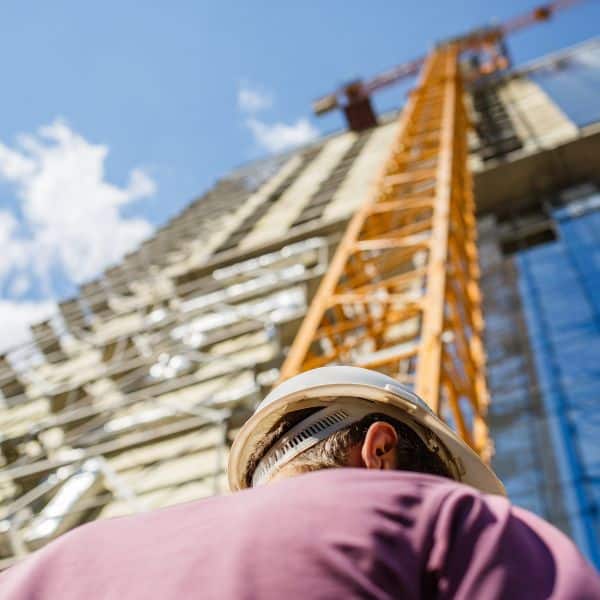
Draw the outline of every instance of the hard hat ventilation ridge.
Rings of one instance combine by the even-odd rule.
[[[259,462],[252,476],[252,487],[257,486],[269,480],[273,473],[306,450],[314,446],[334,433],[358,421],[373,409],[364,403],[354,402],[348,403],[346,399],[343,405],[335,403],[309,416],[294,427],[280,438]]]

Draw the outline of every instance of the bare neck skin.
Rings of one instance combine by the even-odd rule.
[[[353,446],[350,451],[347,462],[344,466],[349,467],[383,470],[393,470],[397,468],[395,451],[398,441],[397,433],[394,428],[386,422],[379,421],[372,424],[369,428],[362,443]],[[314,470],[305,465],[295,465],[293,460],[281,468],[270,478],[269,483],[299,475]]]

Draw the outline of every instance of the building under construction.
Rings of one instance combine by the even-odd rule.
[[[349,127],[299,149],[245,165],[226,176],[118,264],[81,287],[79,296],[60,303],[55,318],[32,326],[32,342],[0,356],[0,567],[5,568],[80,523],[138,512],[226,492],[225,463],[232,436],[275,381],[303,368],[336,362],[381,369],[413,387],[484,457],[489,457],[515,503],[537,513],[567,533],[596,565],[600,565],[600,413],[594,405],[600,391],[600,171],[600,40],[591,40],[518,68],[497,64],[486,73],[476,59],[457,60],[463,48],[452,40],[413,65],[421,78],[402,111],[376,116],[361,84],[347,86],[343,103],[330,96],[317,107],[321,111],[341,105]]]

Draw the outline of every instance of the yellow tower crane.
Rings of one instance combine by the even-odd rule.
[[[427,57],[402,65],[367,82],[354,82],[314,103],[317,114],[342,106],[351,128],[358,131],[376,124],[368,95],[380,88],[420,69],[419,80],[400,116],[399,131],[389,155],[368,198],[352,217],[283,365],[281,380],[302,371],[328,364],[351,364],[381,371],[413,387],[438,415],[451,424],[468,444],[486,460],[491,458],[492,448],[485,419],[489,399],[485,379],[485,355],[482,340],[483,324],[476,239],[476,226],[472,179],[468,164],[468,118],[464,100],[464,80],[492,75],[510,64],[503,41],[507,33],[547,19],[559,9],[575,3],[571,0],[544,5],[501,26],[485,28],[438,45]],[[460,60],[467,55],[467,65]]]

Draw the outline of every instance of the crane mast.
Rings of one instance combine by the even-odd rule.
[[[485,357],[481,338],[483,326],[476,241],[475,210],[467,146],[468,120],[463,98],[463,83],[459,64],[460,42],[449,42],[431,51],[422,68],[419,82],[401,114],[398,133],[389,156],[369,196],[351,220],[308,311],[281,370],[282,380],[308,369],[330,364],[349,364],[380,370],[411,386],[436,413],[452,425],[462,438],[487,461],[492,453],[485,416],[488,399],[485,377]]]

